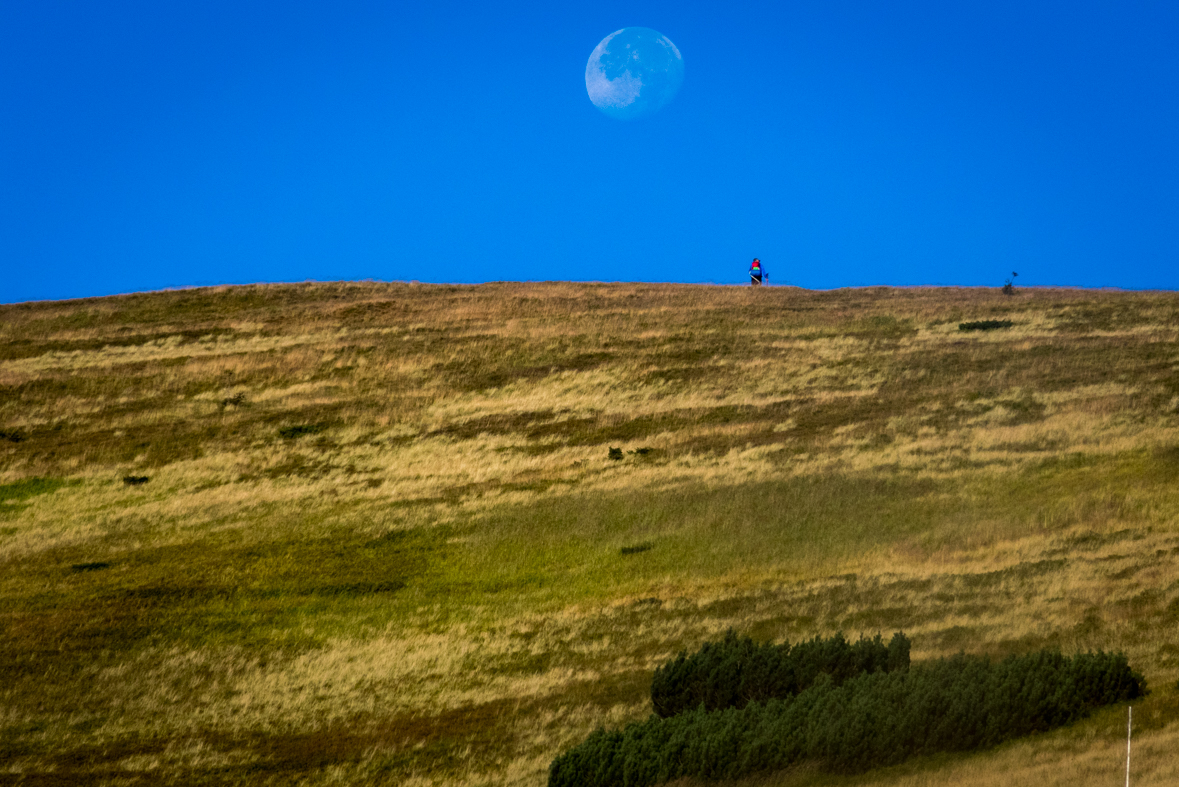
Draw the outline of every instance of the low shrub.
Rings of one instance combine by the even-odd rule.
[[[73,572],[86,572],[106,569],[111,567],[111,563],[103,561],[95,561],[97,562],[91,562],[70,565]]]
[[[839,686],[825,674],[795,697],[751,703],[744,707],[710,711],[703,706],[668,718],[655,716],[617,731],[600,730],[551,763],[549,787],[642,787],[683,778],[735,779],[760,771],[779,770],[804,760],[817,761],[826,771],[852,773],[900,762],[912,756],[983,748],[1035,732],[1044,731],[1076,721],[1097,707],[1143,696],[1146,682],[1130,669],[1124,654],[1090,653],[1067,658],[1056,652],[1044,651],[997,661],[961,655],[897,671],[862,673]]]
[[[958,327],[959,331],[983,331],[1010,328],[1015,324],[1009,320],[983,320],[960,323]]]
[[[244,393],[240,392],[229,397],[222,399],[219,406],[223,410],[229,407],[233,407],[238,408],[242,407],[247,403],[247,399]]]
[[[827,675],[836,686],[864,672],[905,670],[909,667],[910,640],[901,633],[897,632],[886,646],[879,634],[873,639],[862,638],[853,645],[840,633],[828,639],[816,638],[796,644],[754,643],[749,637],[741,638],[730,631],[720,642],[707,643],[692,655],[682,652],[673,660],[656,670],[652,683],[651,695],[656,715],[667,717],[702,706],[707,710],[743,707],[750,703],[792,696],[808,688],[822,675]]]
[[[306,435],[322,433],[326,428],[325,424],[304,424],[285,427],[279,430],[279,435],[285,439],[294,439]]]

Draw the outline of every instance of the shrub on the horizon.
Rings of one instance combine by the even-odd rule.
[[[655,670],[651,692],[656,715],[667,717],[702,706],[706,709],[741,708],[750,703],[792,696],[808,688],[822,675],[827,675],[836,686],[864,672],[905,670],[909,667],[910,640],[902,633],[895,633],[887,646],[878,633],[873,639],[862,638],[853,645],[840,632],[829,639],[816,638],[796,644],[754,643],[752,639],[739,637],[730,630],[722,640],[706,644],[692,655],[682,652],[673,660]]]

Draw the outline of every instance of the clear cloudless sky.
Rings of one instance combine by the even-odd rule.
[[[495,280],[623,280],[745,283],[749,259],[759,255],[775,283],[825,288],[849,285],[999,285],[1016,270],[1016,284],[1179,289],[1179,4],[1172,0],[927,0],[730,2],[247,2],[0,0],[0,303],[221,283],[356,279],[476,282]],[[588,101],[584,80],[586,60],[601,38],[623,26],[650,26],[668,36],[684,54],[685,82],[674,102],[650,118],[626,123],[606,117]]]

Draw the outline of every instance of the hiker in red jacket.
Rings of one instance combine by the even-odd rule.
[[[751,264],[750,268],[751,286],[759,286],[762,284],[763,276],[763,270],[759,258],[754,258]],[[768,275],[765,275],[766,280],[768,281]]]

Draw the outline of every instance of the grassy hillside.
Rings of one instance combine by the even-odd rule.
[[[595,729],[647,716],[651,673],[664,659],[732,629],[769,640],[905,630],[917,660],[957,652],[1004,654],[1042,647],[1124,649],[1154,690],[1136,709],[1135,786],[1179,782],[1179,294],[1056,290],[868,289],[829,292],[665,285],[327,285],[218,288],[0,308],[0,783],[221,784],[543,784],[551,757]],[[1072,785],[1121,779],[1125,709],[1113,709],[1071,728],[989,751],[838,779],[804,769],[749,782],[758,785]],[[1011,321],[1010,327],[960,331],[960,322]]]

